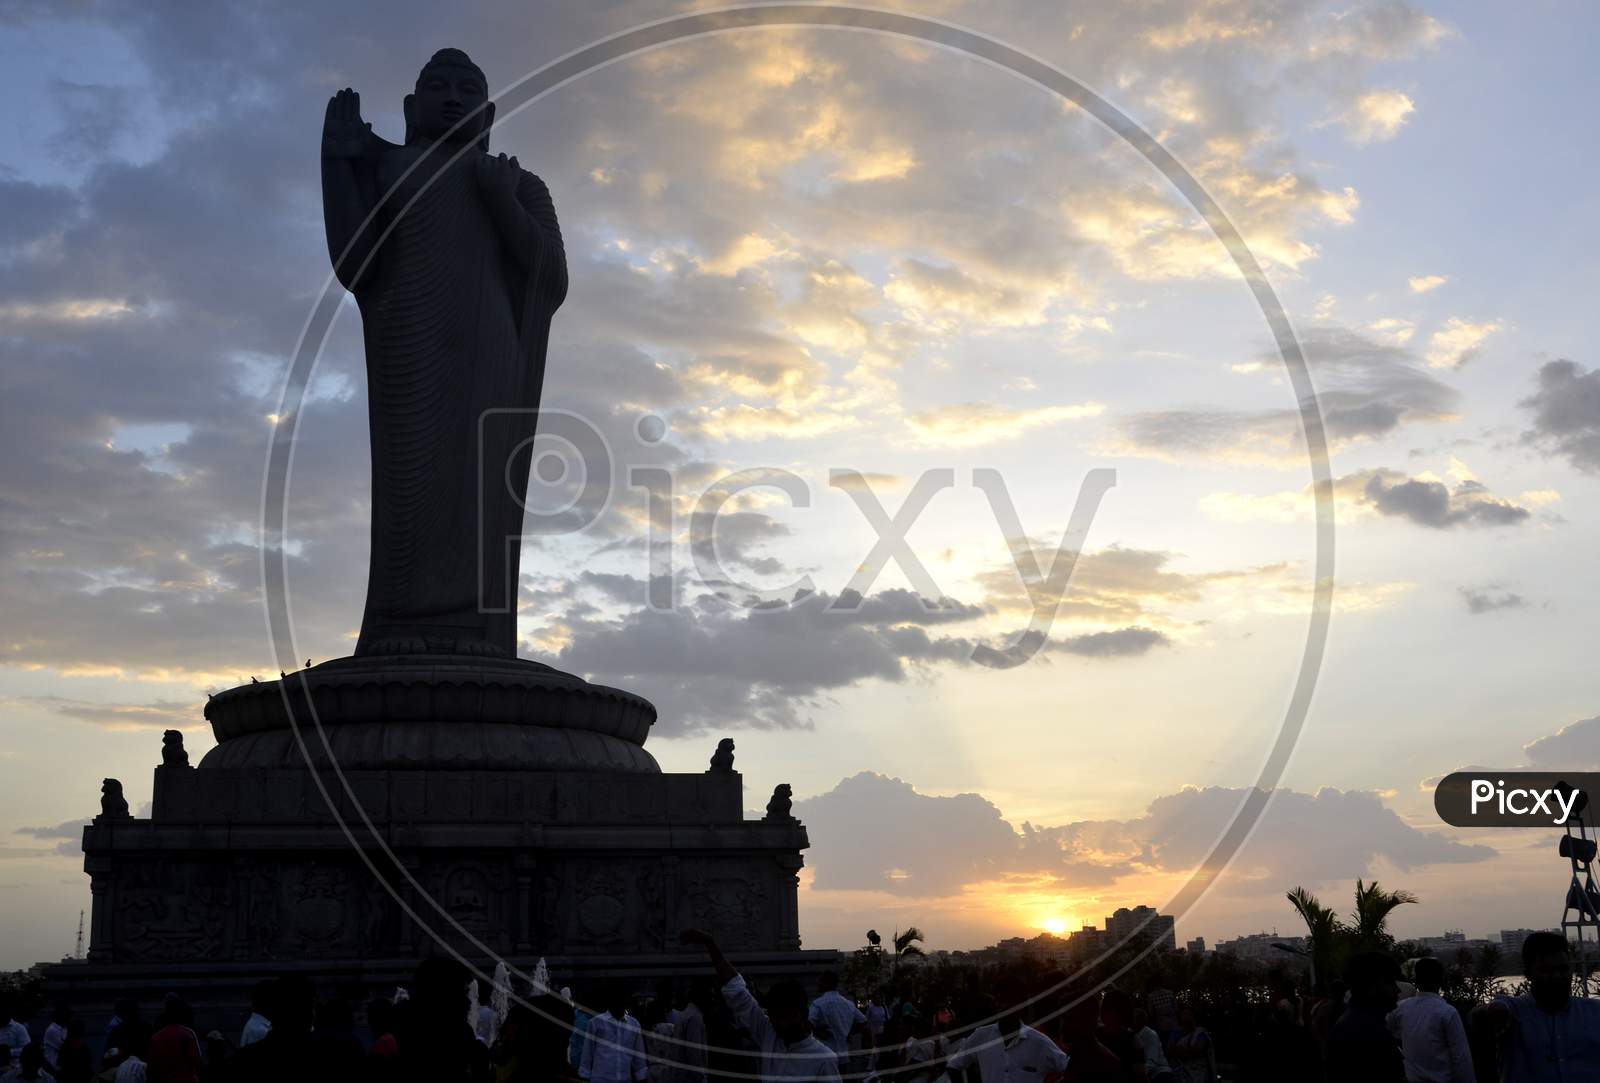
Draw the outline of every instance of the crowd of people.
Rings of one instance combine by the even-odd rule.
[[[1497,997],[1465,1013],[1439,996],[1446,969],[1434,958],[1417,959],[1412,982],[1404,982],[1392,955],[1358,954],[1328,988],[1276,987],[1244,1025],[1229,1021],[1226,1058],[1194,998],[1165,989],[1075,988],[1003,973],[955,998],[893,982],[861,999],[842,990],[837,973],[820,974],[814,989],[786,979],[757,992],[706,933],[689,930],[683,940],[704,950],[713,972],[640,998],[628,983],[601,984],[580,997],[539,988],[507,1005],[462,965],[444,957],[424,960],[406,988],[359,1005],[349,994],[319,997],[311,979],[291,974],[260,984],[237,1031],[198,1033],[188,1004],[171,994],[148,1024],[134,1001],[118,1003],[97,1056],[78,1017],[60,1007],[36,1033],[0,1006],[0,1080],[132,1083],[317,1083],[518,1083],[571,1080],[599,1083],[698,1083],[717,1076],[772,1080],[876,1080],[888,1083],[1055,1081],[1059,1083],[1281,1083],[1600,1083],[1600,1001],[1573,998],[1568,941],[1558,934],[1533,934],[1523,946],[1527,993]]]

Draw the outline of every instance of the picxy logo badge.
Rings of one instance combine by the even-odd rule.
[[[1586,773],[1464,771],[1444,776],[1435,791],[1435,807],[1442,820],[1456,827],[1561,827],[1587,814],[1589,793],[1600,792],[1600,774]]]

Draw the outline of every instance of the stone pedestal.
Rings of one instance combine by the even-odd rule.
[[[659,774],[659,767],[643,746],[656,716],[654,706],[640,696],[589,682],[535,662],[448,655],[342,658],[271,681],[240,686],[215,695],[205,709],[219,745],[205,755],[201,768],[305,768],[307,756],[318,766],[336,762],[345,770],[378,769],[586,770]]]
[[[642,746],[655,713],[648,701],[531,663],[421,657],[345,660],[216,695],[206,710],[219,741],[196,768],[175,760],[156,769],[152,816],[137,820],[114,809],[85,829],[83,845],[94,905],[88,963],[52,967],[49,981],[74,999],[110,997],[118,989],[227,988],[230,1003],[261,975],[298,969],[384,989],[404,982],[422,956],[455,952],[489,972],[497,956],[528,969],[542,956],[564,984],[604,974],[650,980],[693,971],[704,961],[675,942],[683,926],[712,929],[731,954],[760,973],[806,973],[832,961],[834,952],[800,952],[796,896],[807,832],[793,819],[745,821],[741,776],[733,771],[665,775]]]

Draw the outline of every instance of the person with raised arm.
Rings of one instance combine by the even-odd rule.
[[[780,981],[769,989],[765,1010],[754,998],[742,977],[727,959],[712,936],[698,929],[687,929],[679,935],[683,943],[697,945],[705,950],[716,974],[716,981],[733,1016],[748,1032],[761,1052],[761,1079],[768,1080],[839,1081],[838,1059],[832,1050],[811,1033],[805,989],[798,981]]]

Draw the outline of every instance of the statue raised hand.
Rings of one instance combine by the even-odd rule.
[[[363,121],[360,114],[360,94],[346,87],[329,99],[324,122],[321,154],[324,159],[354,159],[363,155],[372,139],[371,125]]]

